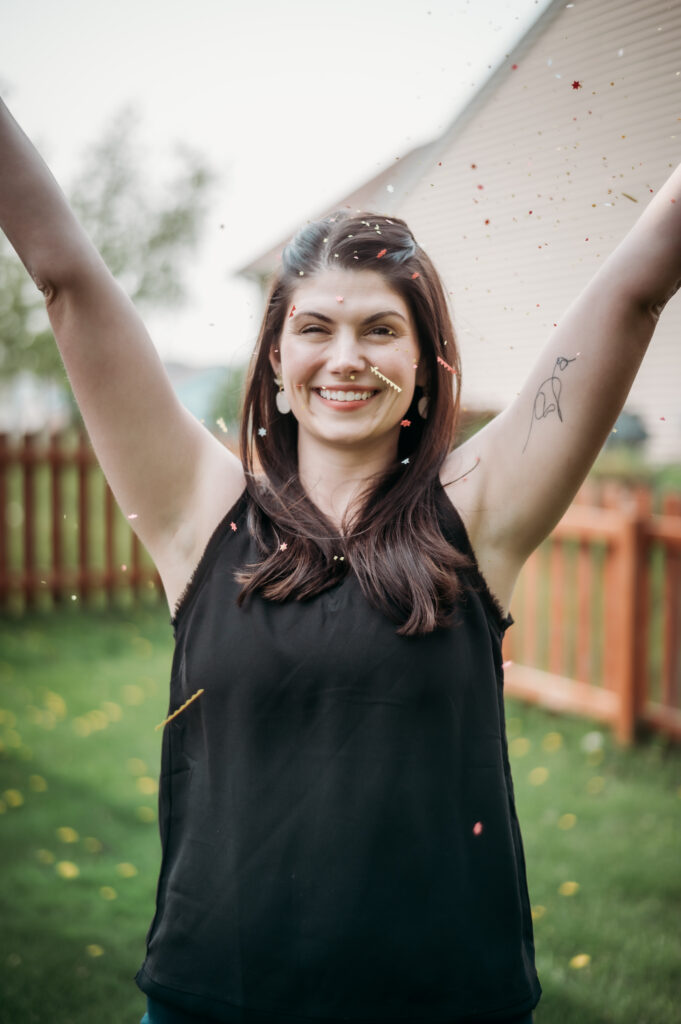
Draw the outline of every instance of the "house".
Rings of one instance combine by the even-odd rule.
[[[327,208],[310,212],[311,221],[342,207],[403,217],[442,275],[450,297],[454,324],[462,354],[462,396],[464,406],[502,409],[518,392],[554,325],[630,227],[681,157],[681,6],[658,0],[581,0],[573,3],[557,0],[540,15],[533,26],[441,136],[413,151]],[[627,412],[640,419],[648,435],[646,454],[652,462],[681,462],[681,297],[666,308],[626,405]],[[264,293],[287,237],[237,272],[259,282]]]

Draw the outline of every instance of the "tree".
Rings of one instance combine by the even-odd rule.
[[[175,147],[179,169],[162,191],[149,181],[138,141],[139,120],[130,108],[120,111],[101,138],[86,152],[82,169],[69,192],[71,204],[111,271],[141,310],[162,304],[176,308],[186,300],[186,289],[183,278],[187,255],[196,248],[215,176],[198,154],[185,146]],[[58,380],[72,399],[66,375],[45,311],[43,300],[8,243],[4,240],[0,250],[0,379],[11,378],[26,369],[41,377]]]

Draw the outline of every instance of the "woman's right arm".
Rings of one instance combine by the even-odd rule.
[[[122,291],[72,212],[63,193],[36,150],[0,100],[0,225],[46,300],[47,311],[68,376],[99,462],[124,515],[136,517],[130,523],[157,563],[184,557],[190,565],[217,522],[244,487],[241,463],[184,408],[174,392],[153,343],[129,298]]]

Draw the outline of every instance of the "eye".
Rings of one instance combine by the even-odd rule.
[[[371,333],[377,334],[382,331],[387,332],[387,335],[394,335],[395,333],[391,328],[380,326],[382,327],[377,327],[373,329]],[[384,334],[380,336],[385,336]]]

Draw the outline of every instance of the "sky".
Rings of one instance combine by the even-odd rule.
[[[180,311],[144,311],[145,320],[161,357],[202,366],[242,361],[249,356],[259,328],[260,307],[254,285],[236,278],[233,271],[284,238],[289,239],[300,225],[414,148],[440,135],[549,4],[550,0],[351,0],[341,2],[256,0],[240,3],[230,0],[115,0],[0,0],[0,93],[67,193],[88,146],[100,138],[113,117],[128,106],[140,117],[145,173],[160,187],[171,173],[173,148],[181,141],[198,151],[218,176],[199,249],[187,259],[186,279],[191,299]]]

